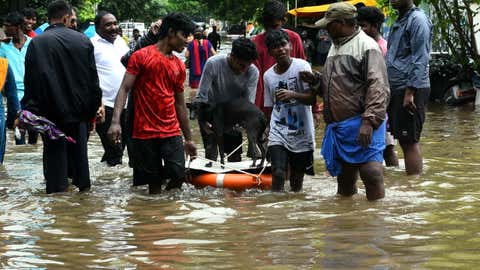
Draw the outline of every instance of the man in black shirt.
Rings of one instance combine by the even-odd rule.
[[[75,144],[60,140],[52,140],[47,136],[43,136],[44,144],[44,153],[43,162],[47,193],[63,192],[68,190],[67,167],[71,167],[72,171],[73,184],[78,187],[80,191],[90,190],[90,180],[87,151],[88,122],[95,117],[97,110],[101,104],[101,95],[95,62],[93,45],[85,35],[68,28],[73,7],[61,0],[51,3],[48,7],[48,16],[50,25],[44,32],[33,40],[28,47],[25,64],[25,94],[22,100],[23,108],[35,114],[45,117],[54,123],[67,135],[76,140]]]
[[[217,31],[217,27],[216,26],[212,26],[212,32],[209,34],[208,35],[207,39],[209,40],[212,45],[212,46],[216,52],[219,48],[220,49],[221,38]]]

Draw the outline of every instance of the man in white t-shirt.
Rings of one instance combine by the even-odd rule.
[[[302,59],[290,57],[291,45],[288,34],[282,30],[273,30],[266,34],[265,42],[269,53],[275,60],[276,64],[267,70],[264,76],[265,101],[264,99],[264,107],[273,107],[270,123],[270,131],[268,139],[268,150],[270,154],[273,174],[272,191],[283,191],[288,169],[290,167],[290,186],[292,191],[297,192],[301,190],[303,185],[303,178],[305,173],[313,175],[314,126],[313,117],[310,105],[315,104],[315,98],[308,85],[300,80],[299,73],[303,71],[311,71],[310,64]]]
[[[96,126],[96,130],[101,140],[104,150],[104,154],[101,161],[106,161],[108,166],[114,166],[122,163],[122,158],[127,138],[124,135],[120,144],[113,144],[108,140],[107,133],[110,126],[113,113],[114,102],[125,72],[125,68],[120,61],[121,57],[130,50],[122,38],[118,34],[118,24],[114,15],[104,11],[100,11],[95,18],[95,23],[96,35],[90,39],[94,47],[94,52],[96,64],[100,85],[102,92],[102,101],[104,106],[104,110],[99,110],[99,118],[105,118],[105,121],[99,121]],[[125,122],[124,113],[122,113],[121,122],[123,129],[125,126]]]

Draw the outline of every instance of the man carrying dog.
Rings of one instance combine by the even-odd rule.
[[[338,2],[331,5],[322,19],[315,23],[320,28],[326,28],[333,40],[333,45],[330,49],[323,71],[322,75],[318,77],[320,94],[325,100],[324,118],[327,125],[322,147],[322,154],[325,159],[328,170],[332,176],[337,176],[338,188],[338,194],[344,196],[351,196],[357,192],[356,182],[359,174],[365,186],[367,199],[374,200],[384,198],[383,165],[383,151],[385,147],[385,118],[389,95],[389,88],[385,62],[379,45],[356,25],[356,9],[353,5],[343,2]],[[301,73],[305,80],[311,83],[315,81],[311,73]]]
[[[241,97],[245,98],[254,104],[259,73],[258,69],[252,64],[258,57],[255,45],[251,40],[244,38],[240,38],[233,41],[231,53],[227,55],[217,55],[211,58],[206,62],[199,86],[199,90],[196,99],[199,109],[199,124],[204,145],[207,159],[213,160],[217,160],[217,145],[216,138],[211,129],[202,117],[202,110],[206,107],[201,104],[206,104],[213,105],[230,101]],[[230,153],[242,143],[242,138],[241,133],[237,132],[233,134],[224,133],[225,145],[225,152]],[[230,156],[228,161],[240,161],[241,149]]]

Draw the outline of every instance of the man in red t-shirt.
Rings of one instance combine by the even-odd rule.
[[[192,138],[184,98],[184,82],[186,78],[185,65],[172,52],[182,52],[187,43],[187,37],[193,33],[195,26],[189,18],[182,14],[172,13],[165,17],[159,30],[159,40],[156,44],[145,47],[137,51],[130,57],[124,79],[121,85],[115,101],[114,110],[112,121],[108,134],[114,143],[119,143],[121,136],[120,116],[125,104],[129,90],[133,88],[134,108],[134,119],[132,139],[132,156],[134,172],[134,184],[139,182],[138,178],[142,178],[142,184],[148,184],[151,194],[161,192],[162,185],[170,178],[165,189],[177,188],[181,187],[185,174],[185,158],[183,152],[192,157],[196,157],[196,148]],[[181,131],[185,138],[182,148]]]

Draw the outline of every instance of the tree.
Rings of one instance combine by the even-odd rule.
[[[468,66],[469,61],[473,59],[473,66],[475,70],[480,71],[480,57],[476,46],[480,44],[476,44],[475,34],[478,30],[474,22],[474,18],[479,15],[480,8],[478,4],[478,0],[429,0],[425,1],[430,5],[432,13],[432,18],[435,22],[434,33],[434,42],[444,41],[455,60],[464,66]]]

